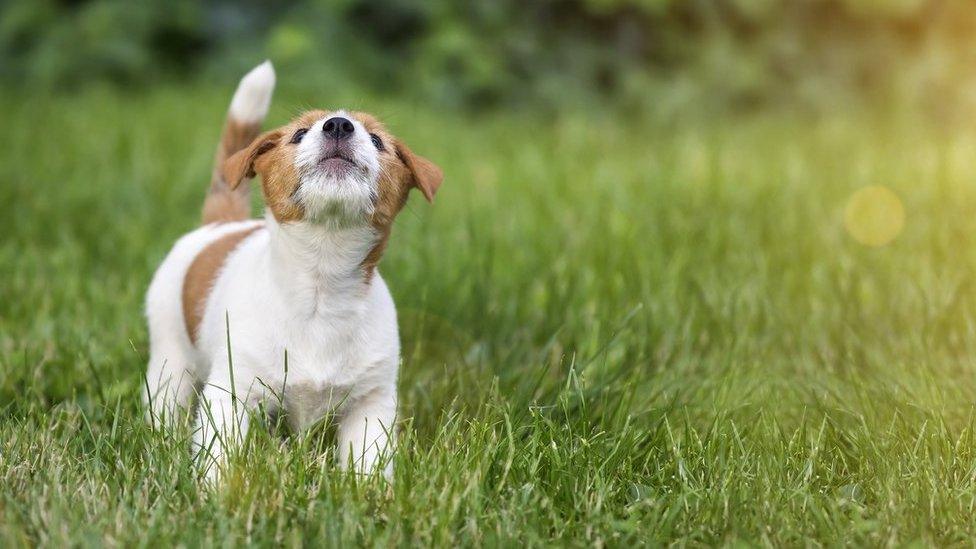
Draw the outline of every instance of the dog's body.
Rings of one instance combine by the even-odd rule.
[[[218,165],[204,209],[204,226],[180,238],[156,273],[146,297],[151,347],[146,398],[153,421],[180,417],[202,384],[195,439],[196,446],[218,460],[230,441],[238,441],[247,430],[248,415],[260,405],[271,411],[283,411],[294,428],[303,429],[332,412],[338,418],[339,461],[369,472],[391,449],[395,415],[399,343],[395,307],[387,287],[376,269],[394,218],[411,187],[419,187],[430,200],[441,180],[440,170],[388,134],[371,116],[313,110],[282,128],[253,139],[266,113],[275,77],[268,63],[245,76],[234,97],[217,157]],[[246,220],[249,207],[247,188],[240,181],[261,173],[268,212],[263,220]]]

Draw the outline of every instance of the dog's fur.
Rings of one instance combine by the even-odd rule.
[[[250,414],[260,405],[273,412],[283,412],[296,429],[306,428],[331,412],[338,418],[338,455],[341,464],[372,472],[382,461],[384,474],[390,475],[399,348],[395,306],[377,267],[394,219],[415,186],[431,201],[443,178],[439,167],[415,154],[369,114],[318,110],[304,113],[283,127],[257,135],[270,103],[275,76],[268,61],[244,76],[233,98],[218,151],[211,186],[203,208],[203,226],[179,239],[155,274],[146,298],[151,348],[144,395],[149,419],[158,424],[182,418],[200,389],[193,447],[209,458],[211,476],[217,475],[228,444],[239,442],[247,430]],[[263,220],[249,220],[248,179],[260,174],[267,212]],[[346,138],[322,129],[335,116],[348,120]]]

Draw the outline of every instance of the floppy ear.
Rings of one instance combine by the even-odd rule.
[[[413,176],[414,184],[424,195],[428,202],[432,202],[435,194],[442,182],[444,176],[442,170],[435,164],[429,160],[421,156],[414,154],[404,143],[397,143],[397,154],[406,165]]]
[[[246,147],[238,151],[224,161],[222,165],[222,173],[224,180],[231,189],[236,189],[244,179],[255,177],[254,164],[259,156],[272,149],[277,145],[277,141],[282,135],[279,130],[272,130],[258,136]]]

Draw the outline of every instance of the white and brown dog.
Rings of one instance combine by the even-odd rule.
[[[257,135],[269,106],[276,75],[267,61],[243,77],[231,103],[203,213],[203,226],[179,239],[153,277],[146,303],[151,348],[144,394],[151,422],[182,418],[200,391],[193,447],[211,457],[210,476],[215,476],[228,445],[241,440],[248,427],[249,415],[259,406],[283,413],[299,431],[332,412],[338,420],[338,456],[341,463],[368,472],[384,462],[383,473],[390,475],[400,347],[394,302],[377,268],[394,220],[415,186],[431,201],[442,180],[442,171],[390,134],[377,119],[365,113],[317,110],[302,114],[285,126]],[[267,211],[263,220],[250,219],[249,185],[243,181],[260,174]]]

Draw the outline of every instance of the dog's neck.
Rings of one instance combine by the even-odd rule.
[[[270,233],[271,269],[273,281],[278,288],[298,301],[297,305],[302,308],[309,308],[313,313],[327,308],[333,309],[342,303],[352,304],[365,297],[371,278],[364,266],[364,262],[378,241],[376,231],[367,225],[363,226],[339,228],[304,222],[279,224],[269,212],[266,223]]]

